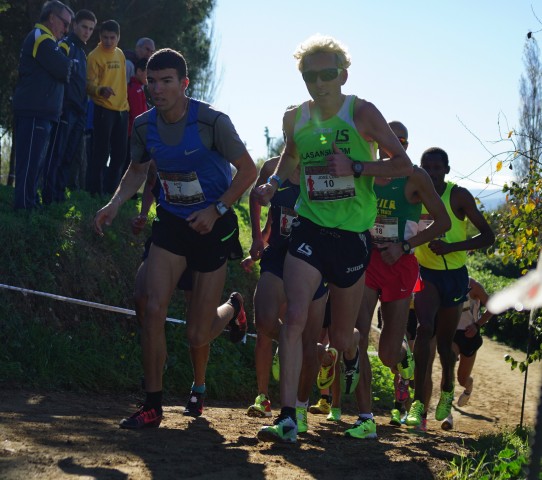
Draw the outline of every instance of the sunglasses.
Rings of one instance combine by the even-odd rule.
[[[315,83],[319,77],[323,82],[327,82],[337,78],[342,68],[327,68],[322,70],[316,71],[306,71],[302,73],[303,80],[307,83]]]
[[[397,137],[400,142],[403,146],[408,144],[408,140],[406,138],[402,137]]]
[[[71,22],[64,19],[64,18],[57,14],[54,14],[57,18],[61,20],[64,25],[65,29],[68,29],[70,25]]]

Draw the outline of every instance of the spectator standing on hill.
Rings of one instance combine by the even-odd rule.
[[[14,208],[30,210],[39,205],[37,193],[39,177],[43,168],[52,130],[62,112],[62,105],[65,85],[69,82],[73,63],[59,46],[58,41],[66,35],[73,18],[73,11],[58,0],[50,0],[43,5],[38,22],[24,40],[20,55],[18,79],[13,99],[13,108],[15,120],[15,170],[16,180],[15,185]]]
[[[162,419],[162,374],[166,356],[165,323],[168,305],[178,280],[187,268],[193,269],[193,291],[187,315],[187,332],[193,368],[194,380],[184,415],[198,417],[203,413],[206,371],[211,341],[219,335],[227,324],[244,334],[247,318],[242,318],[243,304],[239,295],[232,294],[227,302],[219,307],[226,276],[226,262],[238,237],[238,221],[231,206],[256,179],[256,167],[229,118],[209,105],[185,96],[189,82],[185,58],[180,53],[169,49],[161,49],[149,59],[147,73],[149,89],[155,107],[136,118],[132,140],[132,161],[111,201],[96,214],[94,225],[97,234],[103,234],[103,225],[109,225],[116,216],[120,206],[135,193],[146,179],[151,159],[156,163],[160,188],[156,219],[153,224],[152,243],[145,265],[145,310],[142,320],[141,338],[146,395],[143,406],[119,425],[123,428],[136,429],[159,426]],[[232,179],[231,165],[235,166],[237,173]]]
[[[121,49],[117,47],[120,37],[120,25],[114,20],[106,20],[99,27],[100,43],[88,56],[87,81],[87,92],[94,103],[93,136],[93,156],[87,167],[87,176],[88,190],[92,194],[112,193],[118,184],[126,158],[128,122],[128,113],[127,84],[125,80],[126,70],[126,64],[124,55]],[[105,168],[109,157],[109,166]]]
[[[138,60],[143,59],[148,60],[155,51],[155,44],[153,40],[147,37],[143,37],[138,39],[135,46],[135,50],[126,50],[124,51],[126,59],[126,75],[127,83],[129,83],[131,78],[135,75],[135,65]]]
[[[62,115],[60,121],[57,125],[52,136],[54,140],[50,145],[44,175],[43,202],[48,205],[53,201],[65,201],[65,189],[69,183],[73,163],[78,151],[85,127],[87,106],[86,84],[87,80],[87,60],[84,48],[94,30],[97,21],[93,12],[84,9],[77,12],[72,31],[60,43],[60,47],[66,51],[68,56],[73,62],[73,70],[69,83],[65,86]]]
[[[148,109],[144,88],[147,83],[146,71],[147,67],[147,59],[138,59],[135,65],[135,73],[128,84],[129,121],[128,126],[128,131],[127,154],[123,172],[128,168],[131,157],[131,151],[130,144],[134,120],[138,116],[143,113]]]

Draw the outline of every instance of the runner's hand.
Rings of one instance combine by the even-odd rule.
[[[451,248],[450,244],[446,243],[441,240],[436,239],[431,241],[428,245],[432,252],[437,255],[444,255],[452,252],[453,250]]]
[[[187,217],[187,221],[189,222],[189,226],[193,229],[198,233],[203,235],[211,232],[217,219],[220,217],[214,205],[210,205],[204,209],[196,211],[191,214]]]
[[[332,145],[333,153],[327,156],[326,159],[327,161],[329,174],[336,177],[347,176],[353,175],[352,164],[352,160],[347,156],[336,146],[334,141]]]
[[[104,235],[102,227],[104,225],[110,226],[113,220],[117,215],[119,203],[115,201],[112,203],[110,202],[97,212],[94,218],[93,224],[95,232],[101,236]]]
[[[254,264],[255,263],[251,256],[249,256],[242,260],[241,265],[241,266],[246,273],[251,273],[252,269],[252,267]]]
[[[465,330],[465,337],[470,338],[472,338],[477,334],[478,330],[475,324],[470,324]]]
[[[147,220],[147,216],[145,215],[139,214],[138,216],[134,217],[131,221],[131,229],[133,234],[138,235],[142,231],[146,224]]]
[[[265,206],[269,205],[269,203],[274,194],[276,190],[274,186],[268,182],[264,184],[260,185],[253,190],[255,198],[260,205]]]
[[[262,238],[261,237],[258,239],[253,239],[253,241],[251,247],[249,251],[251,257],[253,261],[256,261],[260,259],[263,251],[265,247],[265,245]]]
[[[382,259],[386,264],[391,265],[395,264],[398,260],[403,254],[401,243],[387,242],[382,244],[384,247],[381,251],[381,255]]]

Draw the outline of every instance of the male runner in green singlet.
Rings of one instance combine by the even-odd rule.
[[[414,348],[415,368],[415,393],[414,400],[406,420],[407,425],[426,429],[427,411],[431,392],[426,381],[431,375],[431,339],[435,335],[442,368],[441,395],[435,413],[436,420],[442,421],[449,416],[454,395],[454,374],[456,355],[451,347],[461,314],[462,306],[467,297],[469,278],[466,263],[467,251],[489,247],[495,240],[494,234],[483,215],[478,209],[472,194],[467,190],[444,179],[450,170],[447,153],[443,149],[434,147],[425,151],[421,158],[421,166],[429,175],[449,214],[452,225],[443,237],[431,241],[416,249],[415,253],[420,265],[420,272],[423,283],[423,289],[415,294],[415,308],[418,321],[417,337]],[[466,229],[467,219],[477,228],[480,234],[468,239]],[[428,213],[422,210],[420,229],[431,224],[432,219]]]
[[[316,34],[299,46],[294,56],[312,99],[285,113],[283,124],[286,140],[286,146],[275,172],[257,191],[261,204],[267,204],[275,192],[299,164],[301,169],[301,194],[296,206],[298,218],[293,225],[290,244],[284,267],[284,280],[287,303],[285,321],[280,333],[280,382],[282,410],[274,425],[263,427],[257,435],[260,440],[296,443],[297,431],[295,408],[302,357],[302,334],[305,328],[321,328],[321,323],[307,321],[308,309],[317,288],[323,278],[330,286],[333,331],[329,349],[336,361],[338,353],[348,349],[363,294],[364,272],[368,264],[371,246],[369,230],[373,225],[376,215],[376,199],[372,188],[374,176],[391,177],[403,176],[412,174],[412,163],[378,109],[369,102],[341,92],[348,78],[349,55],[345,47],[333,38]],[[389,154],[391,160],[376,163],[376,143]],[[329,368],[330,375],[334,375],[334,368]]]

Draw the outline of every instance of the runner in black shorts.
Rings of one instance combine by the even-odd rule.
[[[184,414],[196,417],[202,415],[206,370],[212,339],[220,334],[233,316],[242,324],[242,300],[239,295],[231,295],[229,301],[219,307],[226,276],[226,262],[231,250],[230,242],[238,233],[236,218],[230,208],[256,179],[255,165],[229,118],[209,105],[185,96],[189,84],[186,62],[181,54],[170,49],[162,49],[152,54],[147,66],[148,89],[155,107],[136,118],[131,139],[131,163],[110,202],[96,214],[94,221],[95,232],[103,236],[102,226],[111,224],[123,202],[133,196],[146,178],[151,158],[156,164],[160,186],[159,205],[153,227],[153,241],[146,261],[144,287],[147,300],[142,321],[141,338],[146,394],[143,406],[131,416],[121,421],[121,428],[136,429],[159,426],[162,419],[162,374],[166,355],[165,320],[170,299],[180,276],[189,266],[194,272],[193,292],[187,316],[187,331],[194,376],[194,380]],[[236,167],[236,175],[232,178],[232,165]]]
[[[275,156],[264,163],[255,186],[250,195],[250,212],[253,242],[250,251],[251,256],[242,262],[244,269],[249,271],[255,261],[260,260],[260,276],[254,296],[255,324],[258,333],[255,348],[255,359],[258,394],[253,405],[248,408],[247,414],[251,416],[272,417],[271,403],[268,392],[269,374],[272,362],[272,341],[278,339],[284,316],[286,297],[283,284],[283,266],[288,247],[292,222],[296,216],[294,206],[299,194],[299,170],[294,171],[272,198],[265,227],[260,230],[261,205],[256,201],[254,189],[265,182],[268,177],[275,169],[279,159]],[[319,331],[311,336],[308,331],[303,334],[303,374],[299,384],[299,402],[304,405],[307,401],[318,367],[316,351]],[[322,281],[314,295],[310,314],[322,323],[327,295],[327,288]],[[306,421],[306,406],[304,417]]]
[[[300,167],[300,196],[296,205],[300,225],[293,228],[289,252],[286,258],[284,279],[287,304],[285,322],[280,334],[281,396],[282,411],[274,425],[262,428],[257,436],[263,441],[297,442],[296,403],[302,356],[302,335],[305,328],[320,330],[321,324],[307,322],[309,308],[314,294],[322,280],[328,282],[332,299],[332,326],[329,351],[336,362],[339,352],[348,349],[362,297],[364,284],[363,275],[369,261],[370,249],[369,229],[373,226],[376,213],[376,202],[372,186],[374,176],[394,177],[408,175],[412,172],[412,165],[406,153],[380,113],[374,105],[353,95],[342,94],[342,87],[347,82],[350,57],[345,47],[334,38],[315,35],[300,45],[294,55],[298,62],[298,67],[311,99],[285,113],[283,123],[286,145],[275,171],[257,191],[260,203],[265,205],[296,168]],[[376,143],[391,154],[388,162],[375,162]],[[319,379],[320,387],[334,382],[335,368],[328,368],[329,377]]]
[[[477,351],[483,345],[483,340],[480,334],[480,328],[488,322],[493,317],[493,313],[486,309],[482,315],[480,308],[486,305],[489,296],[482,285],[473,278],[469,278],[469,290],[467,298],[462,307],[462,312],[458,328],[455,334],[453,348],[459,359],[457,371],[457,380],[464,390],[458,398],[457,403],[457,407],[463,407],[467,405],[473,391],[474,380],[472,376],[472,372],[476,358]],[[453,418],[451,412],[448,417],[442,422],[441,427],[446,430],[453,429]]]

